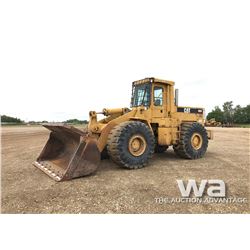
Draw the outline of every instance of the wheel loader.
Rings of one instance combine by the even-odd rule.
[[[90,111],[88,127],[85,131],[65,124],[44,124],[43,126],[51,131],[48,141],[34,164],[36,166],[56,181],[63,181],[92,174],[96,171],[101,160],[101,155],[108,155],[112,161],[125,168],[130,169],[138,169],[147,165],[154,153],[160,153],[166,151],[169,146],[173,147],[175,153],[182,158],[191,159],[199,159],[205,155],[208,145],[208,139],[212,139],[213,135],[211,131],[204,129],[204,109],[195,107],[183,107],[178,105],[178,89],[174,90],[174,82],[155,78],[147,78],[132,82],[132,87],[131,108],[126,108],[104,109],[100,112]],[[105,116],[103,119],[98,120],[97,116],[101,114]]]
[[[210,120],[206,120],[205,122],[205,126],[208,127],[221,127],[222,123],[221,125],[221,122],[218,122],[214,119],[216,118],[211,118]]]

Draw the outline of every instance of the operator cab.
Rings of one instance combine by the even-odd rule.
[[[143,106],[149,108],[151,104],[153,102],[153,106],[160,107],[164,106],[164,94],[167,90],[167,85],[174,85],[174,82],[159,79],[153,78],[145,78],[145,79],[133,82],[132,89],[131,107],[136,107]]]

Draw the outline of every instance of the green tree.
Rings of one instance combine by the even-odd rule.
[[[233,105],[233,101],[228,101],[230,102],[225,102],[223,105],[224,121],[224,122],[229,123],[233,123],[234,113]]]
[[[250,123],[250,105],[248,105],[242,109],[244,109],[244,114],[246,119],[246,123]]]
[[[209,120],[213,118],[217,121],[219,122],[223,122],[224,118],[224,116],[223,112],[220,108],[219,106],[215,106],[215,107],[209,114],[208,112],[207,119],[208,120]]]
[[[245,108],[243,108],[239,105],[238,105],[234,108],[234,112],[233,119],[235,123],[247,123],[247,118]]]

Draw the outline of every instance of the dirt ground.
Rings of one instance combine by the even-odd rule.
[[[41,127],[2,127],[2,165],[1,174],[2,196],[1,213],[8,213],[249,213],[249,166],[249,129],[237,128],[213,128],[215,135],[214,141],[210,141],[208,151],[205,158],[193,161],[181,159],[176,156],[171,148],[165,153],[155,155],[149,166],[139,170],[127,170],[119,167],[109,160],[102,161],[97,173],[91,176],[58,183],[51,179],[40,170],[34,167],[32,163],[40,153],[49,135],[49,131]],[[181,198],[176,179],[188,180],[193,178],[198,182],[204,179],[221,179],[225,181],[227,188],[227,197],[237,197],[246,198],[248,201],[244,203],[213,204],[175,203],[166,203],[160,204],[156,202],[156,198],[174,197]]]

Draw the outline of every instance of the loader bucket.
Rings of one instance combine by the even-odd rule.
[[[89,175],[97,170],[100,159],[100,153],[97,146],[96,139],[90,136],[86,133],[74,127],[66,125],[60,124],[47,124],[43,126],[51,131],[50,136],[47,142],[40,155],[34,163],[34,165],[40,169],[52,178],[57,181],[61,181],[68,180],[79,177]]]

